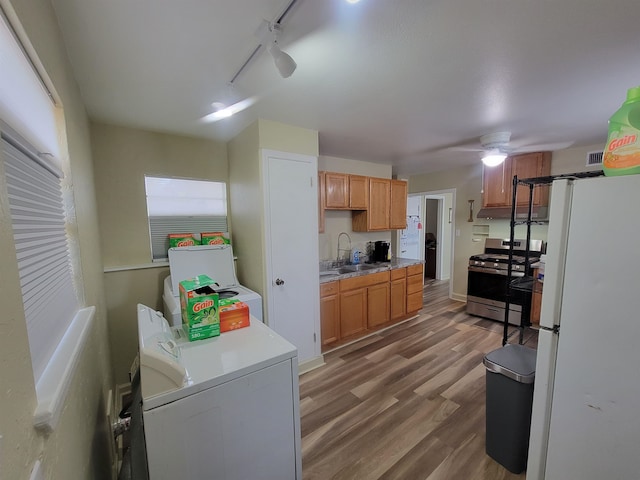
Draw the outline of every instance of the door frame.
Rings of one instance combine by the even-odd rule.
[[[455,243],[455,219],[456,197],[456,188],[446,189],[422,192],[410,193],[409,196],[421,196],[421,205],[420,220],[424,227],[426,216],[426,199],[435,199],[439,200],[438,211],[438,226],[437,241],[438,245],[442,245],[444,228],[449,228],[451,240],[449,266],[450,270],[449,283],[449,298],[453,298]],[[444,263],[444,253],[442,248],[439,248],[436,264],[436,278],[440,279],[442,275],[442,267]],[[420,241],[422,246],[420,254],[421,260],[426,260],[424,257],[425,227],[420,231]],[[451,194],[452,198],[452,203],[451,212],[445,212],[445,195]],[[397,244],[400,245],[400,233],[398,230],[397,237]]]

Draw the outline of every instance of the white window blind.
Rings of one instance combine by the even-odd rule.
[[[145,176],[145,183],[152,255],[154,261],[167,259],[167,254],[169,246],[168,235],[172,233],[191,233],[197,236],[203,232],[228,232],[226,184],[222,182]]]
[[[37,383],[79,308],[77,297],[73,282],[67,239],[65,214],[60,183],[61,173],[47,161],[38,157],[37,153],[22,139],[3,130],[1,135],[4,164],[10,210],[19,270],[21,287],[34,375]]]
[[[56,109],[52,99],[53,95],[46,88],[40,74],[34,66],[14,31],[0,8],[0,89],[0,117],[31,144],[40,151],[50,153],[56,159],[60,157],[59,152],[58,133],[56,127]]]

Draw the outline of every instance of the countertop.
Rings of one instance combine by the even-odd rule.
[[[324,283],[375,273],[420,264],[424,264],[424,261],[414,259],[396,258],[388,262],[384,262],[372,264],[375,268],[354,272],[343,273],[341,274],[334,270],[328,270],[320,273],[320,284]]]

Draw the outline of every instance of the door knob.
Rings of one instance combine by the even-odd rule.
[[[283,279],[278,278],[277,280],[276,278],[275,284],[279,286],[284,284],[285,283]]]

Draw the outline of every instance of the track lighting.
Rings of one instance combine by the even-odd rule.
[[[296,63],[291,56],[281,50],[278,46],[276,40],[269,46],[269,52],[272,56],[275,64],[280,74],[283,78],[287,78],[291,76],[297,67]]]
[[[281,25],[277,24],[270,24],[269,29],[273,35],[273,39],[268,49],[280,74],[283,78],[287,78],[291,76],[296,69],[297,65],[291,56],[281,50],[277,41],[279,35],[282,31]]]
[[[293,74],[297,67],[296,63],[291,56],[281,50],[278,44],[278,37],[282,31],[282,27],[281,22],[289,13],[293,7],[299,0],[290,0],[289,4],[274,22],[263,21],[256,35],[260,38],[260,42],[236,72],[227,85],[228,91],[225,96],[226,98],[224,102],[216,102],[212,103],[213,111],[200,119],[205,122],[214,122],[231,116],[249,107],[258,100],[257,96],[234,102],[230,99],[238,95],[231,95],[230,92],[234,86],[236,81],[241,74],[249,65],[263,50],[267,49],[272,57],[276,67],[283,78],[288,78]]]

